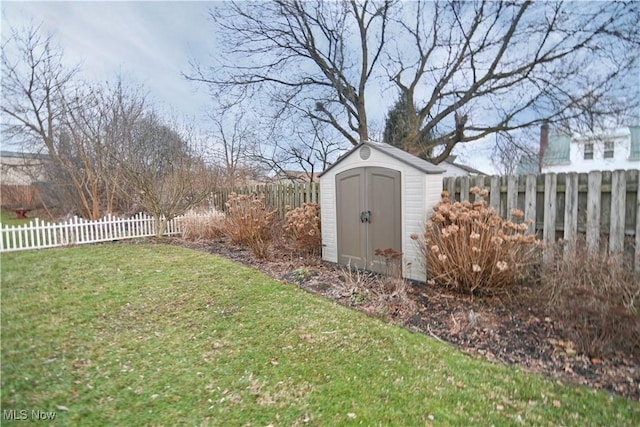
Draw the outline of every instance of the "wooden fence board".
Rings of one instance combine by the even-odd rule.
[[[600,207],[601,201],[601,195],[602,173],[599,171],[588,174],[587,204],[586,237],[587,249],[590,254],[594,254],[599,250],[600,240],[600,235],[601,211]]]
[[[566,176],[565,187],[565,201],[563,238],[567,243],[566,250],[573,250],[573,245],[577,236],[578,214],[578,177],[577,173],[571,173]]]
[[[612,173],[611,204],[611,214],[609,238],[609,250],[613,253],[622,252],[624,248],[625,227],[626,179],[625,171],[615,171]]]
[[[536,186],[536,175],[526,175],[525,194],[525,207],[524,211],[525,215],[525,220],[531,221],[527,230],[527,234],[535,234],[536,222],[536,195],[537,191]]]

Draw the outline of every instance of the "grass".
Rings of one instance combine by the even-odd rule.
[[[449,346],[348,309],[292,286],[277,282],[258,272],[207,254],[171,246],[139,244],[110,244],[3,254],[1,258],[2,287],[2,425],[11,425],[10,411],[23,411],[34,425],[31,411],[56,412],[56,425],[303,425],[514,425],[638,425],[640,404],[581,387],[566,385],[468,357]]]
[[[33,218],[20,219],[16,218],[16,214],[14,212],[5,210],[0,210],[0,223],[4,225],[20,225],[31,222]]]

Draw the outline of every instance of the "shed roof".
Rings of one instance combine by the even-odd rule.
[[[421,171],[427,174],[440,174],[445,172],[445,170],[429,162],[391,145],[386,143],[367,141],[363,141],[341,156],[330,166],[319,175],[320,176],[326,173],[348,156],[364,145],[382,152],[397,160]]]

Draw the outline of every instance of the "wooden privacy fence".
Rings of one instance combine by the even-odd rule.
[[[286,211],[285,206],[293,208],[301,207],[306,202],[319,202],[319,183],[296,183],[294,184],[281,184],[263,185],[240,187],[229,189],[222,189],[216,192],[213,197],[213,204],[216,210],[223,212],[226,211],[226,203],[231,193],[242,194],[263,194],[265,197],[265,204],[268,209],[277,211],[283,217]]]
[[[156,235],[156,222],[154,218],[142,213],[129,218],[119,218],[109,215],[101,219],[92,221],[83,219],[76,216],[64,222],[58,223],[50,223],[37,219],[21,225],[1,225],[0,252],[45,248],[93,243],[154,236]],[[180,234],[180,218],[175,218],[168,222],[164,235],[173,235]]]
[[[611,253],[621,252],[626,250],[634,254],[636,269],[640,269],[640,199],[639,170],[595,172],[587,173],[567,173],[518,176],[497,176],[449,177],[444,179],[443,188],[448,191],[451,199],[475,201],[479,196],[470,193],[470,189],[475,186],[489,190],[488,202],[502,217],[509,217],[512,208],[523,210],[526,219],[535,221],[530,226],[529,232],[539,234],[547,245],[553,243],[559,237],[570,243],[581,233],[585,236],[588,249],[593,252],[606,243]]]

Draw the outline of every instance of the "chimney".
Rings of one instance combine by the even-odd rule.
[[[545,122],[541,125],[540,132],[540,145],[539,150],[538,169],[539,174],[542,170],[544,154],[549,142],[549,126],[547,122]]]

